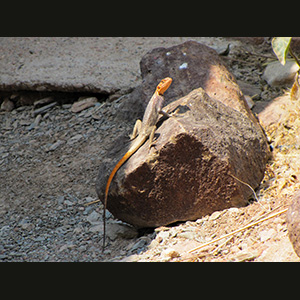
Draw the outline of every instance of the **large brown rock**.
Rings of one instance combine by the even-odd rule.
[[[149,140],[120,168],[111,184],[107,207],[112,214],[119,219],[138,227],[153,227],[169,224],[177,221],[194,220],[204,215],[233,206],[244,206],[252,192],[248,187],[230,176],[231,174],[255,188],[258,186],[263,177],[268,154],[268,146],[262,131],[244,114],[233,109],[210,97],[202,88],[198,88],[164,108],[170,112],[179,108],[179,114],[162,122],[156,132],[155,146],[149,152]],[[117,152],[110,163],[105,162],[101,165],[96,187],[99,198],[104,200],[104,190],[109,173],[120,158],[124,155],[128,148]],[[122,141],[118,140],[119,146]]]
[[[153,92],[153,83],[167,76],[173,78],[173,82],[172,87],[166,95],[166,104],[188,94],[188,93],[197,88],[202,87],[210,97],[214,98],[220,101],[224,104],[247,115],[252,119],[253,116],[245,101],[244,97],[234,77],[225,66],[222,59],[215,50],[205,45],[192,41],[188,41],[182,44],[167,48],[156,48],[146,54],[142,59],[140,63],[141,72],[144,79],[143,88],[148,100]]]
[[[286,218],[289,237],[290,240],[297,255],[300,257],[300,191],[298,191],[294,196],[291,204],[287,212]]]
[[[153,93],[153,89],[160,81],[163,77],[171,77],[173,80],[172,86],[165,95],[165,105],[186,95],[193,90],[197,88],[202,87],[209,96],[238,111],[247,116],[259,127],[257,119],[253,115],[246,102],[244,96],[237,83],[234,77],[227,68],[222,59],[214,49],[200,43],[193,41],[188,41],[184,43],[167,48],[161,47],[153,49],[144,55],[140,63],[141,74],[143,79],[142,84],[135,89],[127,98],[120,107],[120,113],[124,118],[135,117],[141,117]]]

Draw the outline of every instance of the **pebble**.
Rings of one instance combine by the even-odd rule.
[[[81,100],[81,99],[73,104],[70,110],[71,112],[76,113],[80,112],[95,105],[97,103],[98,99],[95,97],[91,97]]]
[[[183,238],[192,240],[196,240],[195,239],[197,236],[198,235],[194,232],[189,231],[185,231],[185,232],[178,233],[177,236]]]
[[[180,256],[180,253],[172,248],[168,248],[164,250],[163,250],[161,254],[161,256],[165,257],[170,258],[170,259],[175,258]]]
[[[215,220],[219,218],[223,212],[221,211],[216,211],[210,215],[209,220],[210,221],[211,221]]]
[[[51,103],[35,110],[33,112],[33,116],[36,116],[40,114],[44,114],[50,110],[51,109],[59,103],[56,102],[52,102],[54,103]]]
[[[70,206],[74,205],[74,203],[68,200],[65,200],[64,203],[65,205]]]
[[[59,146],[65,143],[65,141],[59,140],[57,140],[57,141],[48,147],[46,151],[47,152],[56,150]]]
[[[170,232],[168,231],[160,231],[157,236],[157,240],[160,242],[161,242],[166,239],[170,236]]]
[[[264,242],[270,239],[276,234],[276,230],[272,228],[273,229],[261,231],[259,235],[260,237],[261,242]]]
[[[296,72],[300,69],[296,62],[289,60],[287,60],[285,65],[283,66],[278,60],[275,61],[268,64],[263,74],[262,78],[267,81],[270,86],[281,86],[290,85],[290,87],[293,83]]]
[[[2,110],[7,112],[11,112],[14,108],[14,103],[10,100],[7,98],[5,98],[3,102],[2,102],[0,107],[0,111]]]
[[[96,225],[89,228],[89,232],[95,233],[98,232],[103,232],[103,224],[98,224],[100,225]]]
[[[95,211],[92,211],[88,216],[86,219],[91,225],[98,225],[102,220],[101,215]]]
[[[240,251],[239,253],[235,255],[232,259],[232,261],[237,262],[241,262],[248,261],[252,260],[257,257],[257,253],[248,252],[246,251]]]
[[[113,223],[109,222],[111,223],[107,223],[106,233],[108,237],[112,240],[114,240],[119,237],[126,239],[131,239],[137,237],[137,230],[130,226],[122,223]]]
[[[83,135],[79,134],[77,134],[74,136],[70,139],[69,139],[67,143],[69,144],[67,145],[73,145],[73,144],[78,142],[79,140],[83,138]]]
[[[136,242],[130,250],[131,251],[133,252],[134,251],[140,250],[138,252],[142,251],[142,250],[144,247],[146,242],[144,241],[146,240],[138,240],[140,241]]]

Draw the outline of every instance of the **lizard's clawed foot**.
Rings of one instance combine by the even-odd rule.
[[[154,141],[150,143],[149,144],[149,152],[153,146],[155,149],[155,144],[156,146],[155,141]]]
[[[171,112],[170,117],[175,117],[179,114],[180,108],[178,108],[175,110],[176,111],[172,113]]]

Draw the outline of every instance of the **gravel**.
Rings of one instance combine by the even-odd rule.
[[[102,231],[102,205],[84,206],[84,204],[96,199],[93,183],[97,173],[97,165],[93,163],[98,160],[99,150],[96,146],[99,141],[99,134],[102,123],[105,127],[108,121],[104,120],[105,106],[99,114],[99,102],[93,107],[85,110],[79,114],[70,113],[70,105],[54,106],[44,115],[34,116],[32,107],[21,107],[9,113],[0,113],[1,127],[0,165],[1,169],[1,190],[7,193],[1,193],[0,204],[1,217],[0,222],[0,260],[7,261],[97,261],[103,256],[101,247]],[[110,233],[113,241],[123,225],[112,223],[119,227]],[[90,118],[91,114],[102,115],[101,120]],[[81,153],[81,147],[87,147],[89,151]],[[94,145],[89,144],[90,139],[94,139]],[[106,110],[112,105],[107,103]],[[109,211],[106,216],[111,219]],[[40,122],[35,122],[38,116]],[[88,190],[85,185],[91,185]],[[88,159],[88,163],[82,166]],[[91,173],[87,177],[86,172]],[[86,193],[81,191],[85,188]]]

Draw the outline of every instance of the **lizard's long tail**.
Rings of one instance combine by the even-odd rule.
[[[104,208],[103,213],[103,250],[102,248],[103,252],[105,247],[106,227],[106,222],[105,215],[107,204],[108,193],[111,182],[114,177],[114,176],[119,169],[126,161],[130,157],[136,152],[145,141],[147,139],[146,135],[136,139],[139,139],[135,141],[128,151],[120,160],[114,168],[111,173],[107,181],[105,192]]]
[[[107,204],[108,193],[111,182],[119,168],[136,152],[145,141],[147,139],[146,135],[141,137],[136,139],[139,139],[135,141],[128,151],[120,160],[114,168],[111,173],[107,181],[105,192],[104,208],[103,213],[103,250],[102,248],[103,252],[105,247],[106,227],[106,222],[105,215]]]
[[[106,228],[106,221],[105,214],[107,206],[107,201],[109,188],[112,180],[114,176],[118,170],[123,164],[132,154],[131,152],[127,152],[121,159],[114,168],[110,174],[110,175],[107,182],[105,192],[104,208],[103,213],[103,252],[105,247]]]

